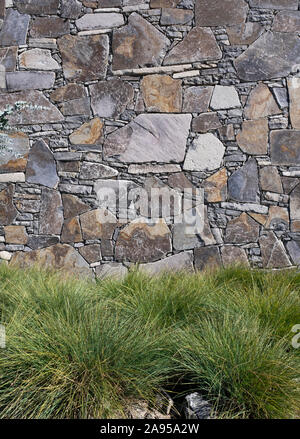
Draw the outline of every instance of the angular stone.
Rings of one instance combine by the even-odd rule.
[[[298,238],[294,239],[293,239],[287,242],[286,247],[289,254],[295,266],[296,265],[300,265],[300,239]]]
[[[61,0],[61,11],[60,13],[61,17],[65,18],[76,19],[80,16],[81,12],[82,4],[77,0]]]
[[[59,243],[59,238],[57,237],[51,237],[36,235],[30,235],[27,244],[27,246],[33,250],[36,250],[42,248],[49,247],[51,246]]]
[[[116,118],[125,111],[126,107],[134,99],[134,90],[131,84],[118,78],[107,81],[101,81],[96,84],[92,84],[89,88],[91,97],[91,103],[94,114],[100,117]]]
[[[144,114],[136,117],[132,122],[108,136],[103,149],[105,159],[116,157],[119,161],[127,163],[160,162],[164,163],[177,162],[182,162],[184,159],[186,146],[191,120],[191,115]]]
[[[112,213],[105,209],[95,209],[80,215],[80,219],[82,230],[83,237],[85,240],[102,239],[111,239],[113,235],[114,231],[117,226],[117,222],[116,218]]]
[[[5,228],[4,226],[5,238],[6,244],[15,244],[26,245],[28,240],[28,237],[25,226],[6,226]]]
[[[185,9],[163,8],[162,11],[160,22],[161,25],[181,25],[189,23],[193,18],[194,14],[192,10]]]
[[[168,179],[168,185],[173,188],[180,191],[184,191],[186,189],[192,189],[195,187],[194,186],[185,175],[183,172],[177,172],[177,173],[170,175]]]
[[[30,151],[26,171],[26,181],[30,183],[40,184],[47,187],[52,188],[56,187],[59,181],[57,173],[56,164],[52,152],[43,140],[39,140],[34,143]]]
[[[23,109],[9,116],[9,122],[11,126],[16,125],[30,125],[47,123],[54,123],[61,122],[64,118],[58,109],[44,96],[42,92],[34,90],[28,90],[28,91],[6,94],[0,94],[0,111],[4,109],[8,105],[13,105],[17,102],[26,102],[27,106]],[[42,112],[40,107],[43,107]]]
[[[31,15],[50,14],[56,14],[58,10],[59,4],[59,0],[43,0],[41,3],[41,0],[14,0],[14,3],[17,8],[19,12],[24,13],[33,14]]]
[[[283,243],[277,239],[276,235],[272,232],[264,232],[264,234],[260,237],[259,242],[261,250],[263,265],[266,268],[270,268],[270,269],[287,267],[291,266],[291,264],[286,253]]]
[[[24,212],[29,213],[38,213],[40,209],[40,203],[39,199],[34,199],[36,198],[31,199],[27,199],[21,198],[23,199],[16,199],[15,201],[15,205],[19,212],[24,213]]]
[[[253,155],[263,155],[267,154],[268,150],[268,134],[269,136],[268,119],[259,119],[252,121],[244,121],[242,125],[242,131],[239,132],[237,136],[237,142],[242,151],[248,154]]]
[[[57,191],[52,189],[44,188],[42,190],[41,203],[40,218],[39,233],[47,235],[60,235],[63,223],[63,207],[60,193]]]
[[[86,277],[92,278],[93,276],[92,270],[89,269],[89,265],[84,259],[74,248],[67,244],[57,244],[47,248],[35,250],[28,252],[17,252],[12,256],[11,264],[20,266],[22,268],[28,268],[37,265],[44,269],[57,270],[62,271],[64,275],[74,276],[79,278]]]
[[[222,0],[222,4],[220,4],[219,0],[196,0],[196,7],[195,11],[196,17],[196,25],[201,26],[215,26],[234,25],[244,23],[246,20],[247,14],[249,9],[247,3],[243,0]]]
[[[222,58],[222,53],[216,41],[214,34],[210,28],[195,27],[188,33],[186,37],[173,48],[164,59],[164,65],[168,65],[189,63],[213,60],[218,60]]]
[[[84,213],[90,210],[90,206],[86,204],[79,198],[73,195],[67,194],[62,194],[62,199],[64,211],[64,218],[66,219],[71,218]]]
[[[79,248],[79,252],[89,264],[96,263],[94,262],[99,262],[101,259],[100,245],[98,244],[90,244],[92,245],[87,245]]]
[[[280,32],[295,32],[299,33],[300,31],[300,12],[298,11],[281,11],[275,16],[273,24],[273,31]]]
[[[237,246],[225,245],[227,246],[222,247],[221,250],[221,254],[224,267],[229,266],[233,266],[238,265],[249,266],[247,255],[245,251],[245,250]]]
[[[61,237],[61,242],[66,243],[75,243],[83,241],[82,237],[80,225],[78,217],[74,217],[66,220],[65,221],[63,225]]]
[[[180,172],[182,168],[178,165],[153,165],[149,164],[147,165],[129,165],[128,172],[130,174],[152,174],[167,173]]]
[[[18,214],[18,212],[15,207],[13,202],[14,186],[12,185],[7,186],[4,190],[0,191],[0,225],[9,225],[14,221]]]
[[[11,72],[15,71],[16,67],[16,63],[17,57],[18,48],[16,47],[8,47],[4,48],[0,48],[0,65],[4,66],[6,72]]]
[[[180,0],[150,0],[150,8],[155,8],[153,9],[160,8],[174,8],[179,4]]]
[[[3,20],[5,16],[6,0],[0,0],[0,19]]]
[[[270,206],[268,216],[264,225],[266,229],[271,229],[282,232],[283,231],[287,231],[289,228],[289,214],[287,209],[282,207],[276,206]]]
[[[246,202],[251,202],[255,203],[259,201],[259,197],[258,174],[257,164],[255,159],[249,159],[245,164],[231,175],[228,180],[228,189],[229,197],[235,201]]]
[[[271,160],[272,164],[277,165],[287,165],[294,166],[300,164],[300,131],[290,130],[275,130],[271,131],[270,140],[270,144]]]
[[[103,124],[99,118],[95,118],[92,120],[84,124],[70,135],[70,140],[71,144],[76,145],[90,145],[97,144],[101,143],[101,140],[103,132]]]
[[[224,168],[219,171],[215,173],[204,181],[203,184],[205,199],[208,203],[213,203],[222,202],[226,201],[227,197],[227,180],[228,180],[226,168]]]
[[[159,261],[146,264],[141,264],[139,267],[141,271],[152,276],[155,275],[159,275],[163,273],[169,272],[173,273],[182,271],[186,272],[187,271],[191,272],[194,270],[193,263],[193,254],[190,250],[185,252],[182,252],[172,256],[166,258]]]
[[[288,98],[288,94],[286,88],[280,87],[274,87],[273,90],[274,95],[278,105],[279,105],[280,109],[283,109],[288,107],[289,105]]]
[[[192,131],[200,133],[205,133],[211,130],[215,130],[221,127],[222,126],[218,116],[216,112],[208,112],[210,113],[205,113],[201,114],[193,119],[192,124]]]
[[[300,78],[292,78],[287,80],[288,89],[289,93],[290,111],[290,116],[292,128],[300,130]]]
[[[55,90],[50,94],[50,98],[55,102],[60,103],[59,107],[61,111],[65,116],[72,115],[79,115],[90,116],[90,101],[86,93],[85,87],[83,85],[71,83],[64,86],[60,87]]]
[[[51,50],[35,48],[21,53],[19,57],[19,63],[21,67],[25,69],[42,70],[58,70],[61,68],[57,61],[51,56]]]
[[[267,8],[274,9],[295,10],[299,9],[298,8],[298,0],[250,0],[250,6],[252,7],[269,9]]]
[[[87,30],[100,29],[108,29],[124,25],[124,19],[123,14],[113,12],[111,13],[90,13],[84,15],[76,21],[76,25],[79,31]]]
[[[211,100],[213,89],[214,88],[210,86],[206,87],[192,86],[194,87],[189,87],[185,89],[184,93],[183,104],[183,112],[192,113],[203,113],[208,111],[209,105]]]
[[[299,221],[300,219],[300,185],[298,184],[293,190],[290,195],[290,213],[291,221]]]
[[[261,168],[259,173],[260,175],[260,181],[261,189],[264,191],[268,191],[276,193],[283,193],[283,189],[281,180],[280,176],[276,167],[272,166],[264,166],[266,167]]]
[[[245,108],[244,112],[245,118],[253,120],[273,115],[280,114],[281,112],[269,88],[266,84],[261,83],[256,86],[251,92],[248,98]]]
[[[201,247],[203,248],[199,248],[195,249],[195,269],[201,271],[212,271],[217,269],[221,267],[222,265],[219,248],[217,247]]]
[[[109,40],[107,35],[96,35],[82,36],[66,35],[58,40],[58,45],[62,57],[64,74],[67,80],[84,81],[90,81],[98,79],[104,79],[106,75],[108,61],[109,47]]]
[[[118,175],[118,171],[108,166],[104,165],[100,163],[86,162],[82,162],[79,179],[83,179],[88,180],[97,179],[110,178],[114,177]]]
[[[54,86],[55,78],[55,73],[51,72],[34,72],[20,71],[18,72],[9,72],[6,74],[7,90],[12,91],[32,90],[39,89],[41,90],[46,89],[50,89]]]
[[[2,28],[0,34],[0,46],[15,46],[22,45],[26,44],[27,35],[30,17],[29,15],[25,15],[19,14],[19,12],[11,8],[7,10]]]
[[[239,96],[234,86],[224,86],[216,85],[213,94],[210,105],[213,110],[217,110],[235,108],[241,106]]]
[[[113,262],[104,264],[101,265],[96,267],[96,277],[101,280],[110,279],[118,280],[122,280],[126,277],[128,273],[128,269],[122,264],[120,263]]]
[[[264,27],[260,23],[252,22],[246,22],[248,23],[243,23],[233,26],[228,26],[227,31],[229,39],[231,45],[249,45],[253,43],[264,31]]]
[[[195,171],[201,171],[214,170],[220,167],[222,162],[225,151],[224,145],[219,140],[217,137],[210,133],[202,134],[197,136],[193,142],[193,143],[188,149],[183,167],[184,170]]]
[[[0,173],[13,172],[21,172],[25,171],[26,167],[27,161],[30,145],[28,136],[23,132],[7,133],[0,131],[0,144],[5,148],[0,150]]]
[[[227,225],[225,238],[225,242],[228,243],[241,244],[246,243],[257,242],[259,235],[259,231],[260,227],[258,223],[248,215],[244,211],[240,216],[229,221]]]
[[[163,219],[161,219],[152,224],[147,222],[145,219],[139,219],[132,222],[121,231],[116,242],[115,255],[117,261],[128,261],[136,263],[151,262],[157,261],[170,252],[172,248],[171,243],[171,234],[167,225]]]
[[[233,125],[231,124],[223,126],[218,130],[221,140],[234,141],[236,140],[235,134],[235,130]]]
[[[138,13],[132,13],[129,17],[127,25],[113,32],[112,48],[113,54],[113,59],[112,70],[132,69],[142,67],[157,66],[161,65],[162,60],[170,43],[168,39],[152,25],[143,18]]]
[[[294,177],[282,177],[282,181],[283,189],[285,194],[290,194],[291,191],[298,185],[299,181],[300,180]]]
[[[288,34],[280,32],[272,32],[268,31],[262,35],[242,54],[237,58],[234,62],[239,78],[245,81],[256,81],[284,77],[294,70],[300,63],[300,40],[296,34]]]
[[[70,22],[58,17],[37,17],[32,23],[30,31],[30,36],[33,38],[57,38],[70,33]]]
[[[148,75],[144,77],[141,83],[141,88],[145,105],[148,111],[156,112],[169,113],[167,112],[176,113],[181,112],[182,102],[182,97],[181,80],[174,79],[170,76],[156,74],[158,75]]]

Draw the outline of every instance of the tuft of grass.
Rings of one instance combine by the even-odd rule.
[[[296,417],[300,404],[300,392],[299,385],[300,369],[299,349],[293,349],[291,328],[300,322],[300,274],[294,271],[274,272],[252,271],[242,267],[234,267],[212,273],[189,273],[167,274],[153,279],[134,270],[122,281],[87,282],[69,279],[64,281],[57,273],[35,269],[24,271],[0,264],[0,322],[6,326],[7,348],[0,350],[0,418],[107,418],[125,416],[128,400],[146,399],[155,405],[156,395],[166,389],[175,395],[188,389],[199,391],[212,402],[216,418],[281,418]]]

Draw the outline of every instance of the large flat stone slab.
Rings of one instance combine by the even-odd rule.
[[[275,130],[271,131],[270,138],[270,148],[271,160],[272,164],[277,165],[289,165],[291,166],[300,164],[300,131],[292,130]]]
[[[234,86],[226,86],[216,85],[214,89],[210,105],[213,110],[217,110],[235,108],[241,106],[239,96]]]
[[[220,253],[220,251],[218,247],[201,247],[203,248],[199,248],[195,249],[195,269],[199,271],[212,271],[218,269],[222,267],[222,263]]]
[[[105,159],[116,158],[121,161],[127,163],[160,162],[164,163],[177,162],[182,162],[184,159],[187,139],[191,121],[191,115],[143,114],[136,118],[126,126],[118,130],[114,133],[108,136],[103,149]]]
[[[264,27],[260,23],[252,22],[248,22],[232,26],[228,26],[227,31],[230,43],[233,45],[249,45],[253,43],[264,31]]]
[[[7,88],[10,91],[18,91],[38,89],[41,90],[46,89],[50,89],[54,86],[55,78],[55,72],[35,72],[19,71],[17,72],[10,72],[6,74],[6,78]]]
[[[56,163],[54,159],[53,155],[51,151],[47,145],[42,139],[34,143],[30,151],[26,171],[26,181],[30,183],[40,184],[47,187],[52,188],[56,187],[59,181],[59,178],[57,174]]]
[[[33,38],[57,38],[70,33],[70,22],[59,17],[37,17],[33,22],[30,29],[30,36]]]
[[[0,46],[16,46],[26,44],[27,33],[29,24],[30,16],[28,15],[19,14],[19,12],[11,8],[7,10],[2,28],[0,34]]]
[[[222,58],[222,53],[210,28],[194,27],[188,34],[188,35],[171,50],[166,57],[163,64],[166,65],[181,64],[195,62],[200,62],[206,60],[217,60]]]
[[[201,26],[214,26],[235,25],[240,24],[246,21],[247,14],[249,9],[247,3],[243,0],[222,0],[221,2],[218,0],[196,0],[195,5],[196,25]]]
[[[21,172],[25,171],[30,145],[28,136],[24,133],[20,132],[12,133],[5,133],[0,131],[0,140],[2,145],[6,144],[5,148],[0,150],[0,173],[13,172]]]
[[[268,31],[262,35],[241,55],[237,58],[234,62],[239,78],[245,81],[256,81],[284,77],[294,70],[300,63],[300,41],[297,35],[278,32],[272,32]]]
[[[90,13],[84,15],[76,21],[76,25],[79,31],[87,30],[100,29],[108,29],[124,25],[124,19],[123,14],[113,12],[111,13]]]
[[[129,17],[127,25],[113,32],[112,48],[113,54],[113,70],[133,69],[148,66],[160,66],[170,42],[163,33],[159,32],[156,28],[138,14],[133,12]]]
[[[82,36],[66,35],[58,40],[58,45],[62,57],[64,74],[67,80],[86,81],[90,81],[98,79],[105,79],[108,61],[109,45],[109,40],[107,35],[94,35]]]
[[[208,111],[209,106],[214,88],[211,86],[204,87],[198,86],[193,86],[185,89],[184,93],[183,102],[183,112],[192,113],[204,113]]]

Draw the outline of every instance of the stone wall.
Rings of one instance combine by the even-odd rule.
[[[300,42],[300,8],[297,0],[0,0],[0,112],[7,104],[28,103],[19,112],[11,115],[9,121],[14,131],[2,133],[12,146],[0,151],[0,258],[26,266],[36,262],[102,278],[112,273],[122,276],[131,264],[139,262],[148,272],[156,273],[167,267],[173,270],[194,267],[198,269],[240,262],[256,267],[279,268],[300,264]],[[174,224],[174,218],[162,218],[151,224],[141,220],[120,221],[119,212],[106,211],[99,203],[95,189],[104,186],[114,189],[117,181],[121,197],[122,188],[167,188],[178,193],[186,188],[203,188],[205,196],[205,226],[201,233],[187,235],[183,224]]]

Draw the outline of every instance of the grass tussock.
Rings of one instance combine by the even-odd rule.
[[[1,264],[0,269],[0,322],[6,326],[7,342],[6,349],[0,349],[0,418],[104,418],[125,416],[127,400],[140,398],[155,402],[155,397],[163,388],[171,392],[200,391],[213,403],[217,417],[283,418],[296,417],[300,406],[300,349],[294,349],[291,344],[293,326],[300,323],[300,274],[294,271],[275,272],[252,271],[242,268],[231,268],[210,274],[176,274],[153,278],[133,272],[123,281],[90,282],[63,280],[54,273],[32,270],[25,272]]]

